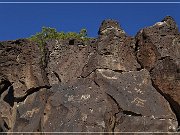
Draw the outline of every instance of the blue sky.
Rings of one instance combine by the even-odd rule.
[[[105,19],[114,19],[118,21],[127,34],[133,36],[142,28],[153,25],[155,23],[162,20],[166,15],[171,15],[176,21],[180,27],[180,4],[4,4],[0,3],[0,40],[12,40],[20,38],[24,38],[29,37],[35,33],[40,31],[42,26],[52,27],[57,29],[59,31],[63,31],[67,32],[70,31],[79,32],[81,28],[87,28],[89,37],[96,37],[98,29],[101,23]],[[45,0],[38,0],[41,1],[47,1]],[[71,1],[76,1],[74,0],[68,0]],[[98,0],[101,1],[106,1],[104,0]],[[117,1],[119,0],[112,0]],[[23,1],[19,0],[17,1]],[[54,0],[52,1],[58,1]],[[77,1],[83,1],[79,0]],[[128,1],[134,1],[130,0]]]

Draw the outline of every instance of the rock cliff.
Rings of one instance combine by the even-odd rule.
[[[168,16],[161,21],[152,26],[141,29],[135,37],[131,37],[126,34],[117,21],[113,20],[104,20],[99,29],[97,38],[89,39],[85,42],[78,39],[50,40],[45,43],[45,51],[41,50],[36,43],[26,39],[22,39],[0,42],[0,131],[3,132],[102,132],[108,134],[113,134],[113,132],[178,132],[180,124],[180,34],[177,26],[172,17]]]

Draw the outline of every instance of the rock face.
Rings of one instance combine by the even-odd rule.
[[[178,28],[175,22],[172,17],[168,16],[167,16],[160,22],[159,22],[152,26],[141,30],[136,36],[138,48],[137,55],[138,61],[141,63],[142,67],[146,68],[150,72],[153,83],[153,86],[168,100],[178,119],[180,119],[180,104],[179,106],[180,100],[180,75],[179,71],[180,67],[180,36],[178,30]]]
[[[85,77],[97,69],[108,69],[116,71],[134,71],[140,68],[140,66],[137,61],[136,58],[134,50],[135,45],[135,41],[133,38],[126,36],[125,32],[122,30],[116,21],[108,20],[104,21],[103,21],[99,30],[99,34],[100,34],[97,40],[97,46],[95,50],[91,53],[89,57],[90,57],[89,60],[83,69],[82,76]]]
[[[167,16],[161,21],[152,26],[140,30],[135,37],[128,36],[122,29],[117,21],[111,20],[107,20],[103,21],[99,29],[97,38],[86,41],[77,39],[59,40],[52,39],[51,41],[46,42],[46,51],[42,51],[37,44],[27,39],[21,39],[13,41],[8,41],[0,42],[0,132],[103,132],[111,135],[115,132],[178,132],[180,121],[180,53],[180,35],[176,24],[172,17]]]

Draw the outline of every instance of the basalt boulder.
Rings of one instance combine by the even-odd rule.
[[[180,66],[180,45],[179,40],[180,42],[178,27],[173,18],[169,16],[166,16],[162,21],[157,23],[150,27],[145,28],[139,31],[136,37],[137,51],[137,57],[139,62],[143,68],[145,68],[150,71],[152,82],[153,80],[153,85],[156,89],[159,92],[166,98],[172,107],[177,116],[178,120],[180,117],[180,84],[180,72],[179,74]]]
[[[139,69],[140,67],[136,59],[135,52],[135,40],[131,37],[127,36],[126,34],[121,28],[117,22],[118,21],[109,20],[105,20],[107,21],[103,21],[101,25],[99,30],[99,34],[100,34],[97,40],[97,47],[95,51],[91,53],[89,60],[83,69],[82,76],[85,77],[92,73],[95,70],[99,68],[101,69],[101,68],[113,70],[118,71],[135,71]]]

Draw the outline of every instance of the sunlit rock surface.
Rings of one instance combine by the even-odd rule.
[[[0,132],[102,132],[112,134],[116,132],[176,132],[179,130],[180,116],[180,35],[176,24],[172,17],[168,16],[161,21],[152,26],[141,29],[135,37],[130,37],[121,27],[117,21],[109,19],[102,22],[98,32],[98,37],[87,41],[76,39],[57,40],[53,39],[50,41],[46,42],[46,52],[42,51],[35,42],[30,41],[27,39],[20,39],[12,41],[6,41],[0,42]]]

